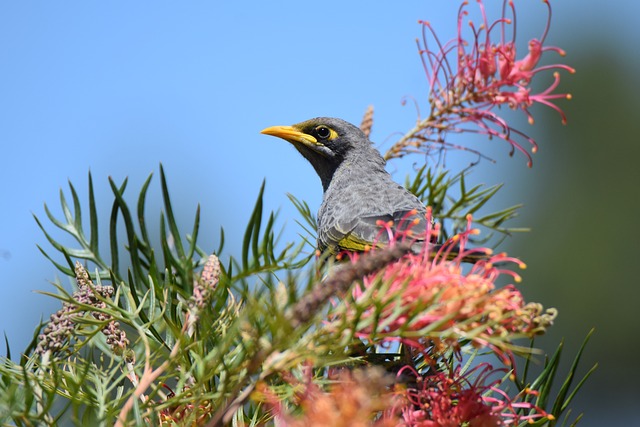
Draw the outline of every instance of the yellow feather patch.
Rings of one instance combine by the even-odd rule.
[[[370,250],[372,246],[381,247],[384,245],[380,244],[373,245],[372,242],[367,242],[352,235],[347,235],[338,242],[338,246],[342,249],[349,251],[366,251]]]

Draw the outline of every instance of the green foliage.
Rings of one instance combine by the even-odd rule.
[[[277,251],[276,214],[269,213],[267,223],[263,223],[263,184],[246,230],[240,261],[230,255],[211,299],[211,306],[199,311],[197,329],[191,338],[184,335],[190,297],[199,278],[197,272],[204,264],[207,253],[197,245],[201,211],[197,208],[190,235],[182,235],[176,220],[162,166],[160,179],[164,210],[160,215],[159,247],[154,247],[144,208],[152,176],[142,185],[134,211],[125,200],[126,179],[120,186],[110,179],[113,201],[109,222],[109,255],[103,254],[98,240],[99,222],[91,174],[88,188],[89,224],[83,222],[82,204],[74,186],[70,183],[71,205],[61,191],[60,197],[63,219],[57,219],[46,205],[45,214],[55,227],[72,236],[75,245],[64,245],[36,218],[49,243],[64,258],[62,263],[40,246],[41,251],[65,276],[76,277],[73,260],[79,259],[96,266],[91,276],[99,287],[104,280],[111,282],[118,290],[112,299],[101,299],[107,306],[100,309],[81,304],[58,283],[58,294],[45,293],[75,307],[73,338],[35,370],[38,358],[33,344],[19,366],[4,359],[1,386],[11,398],[2,403],[8,418],[19,424],[20,419],[52,421],[48,411],[64,406],[60,413],[73,413],[74,422],[91,419],[111,423],[133,391],[133,386],[122,386],[135,373],[143,372],[144,363],[156,368],[169,361],[156,383],[174,384],[178,391],[189,385],[189,392],[180,392],[166,405],[167,393],[160,388],[153,390],[146,403],[136,402],[132,410],[135,417],[141,417],[153,407],[156,412],[179,405],[183,401],[198,406],[204,401],[221,403],[237,386],[252,375],[244,365],[261,350],[263,337],[285,339],[284,343],[273,342],[277,347],[296,349],[298,344],[291,340],[298,334],[283,334],[279,326],[283,322],[273,313],[282,313],[282,289],[273,285],[274,274],[280,270],[292,271],[308,262],[310,257],[299,259],[300,245],[289,244]],[[131,355],[115,354],[99,331],[106,326],[88,313],[101,312],[122,325],[131,344]],[[267,285],[258,292],[250,293],[250,280]],[[224,235],[222,230],[217,255],[221,257]],[[24,385],[40,390],[30,395]],[[178,367],[183,374],[176,379],[175,371]],[[118,240],[123,230],[125,238],[124,244]],[[12,393],[20,387],[23,393]]]
[[[590,376],[597,368],[597,363],[584,374],[584,375],[571,391],[571,386],[575,382],[580,360],[587,344],[594,332],[593,328],[588,334],[573,361],[566,377],[553,400],[551,400],[554,381],[556,379],[563,349],[563,343],[560,344],[552,356],[546,359],[542,372],[532,381],[528,383],[527,376],[530,367],[531,359],[526,359],[522,379],[515,379],[515,383],[518,389],[522,389],[526,387],[539,393],[535,398],[536,405],[550,408],[549,412],[555,416],[554,420],[548,421],[548,423],[533,423],[539,426],[545,425],[554,426],[559,422],[562,422],[562,427],[568,424],[571,413],[569,406],[575,396]],[[580,414],[571,425],[572,426],[577,424],[581,417]],[[566,412],[565,418],[561,420],[561,415]],[[529,396],[528,401],[534,399],[534,396]],[[532,424],[521,424],[522,427]]]
[[[180,232],[164,173],[160,167],[160,186],[164,209],[160,215],[159,242],[154,243],[145,208],[152,177],[145,181],[133,206],[125,198],[127,179],[119,185],[109,179],[113,197],[108,224],[108,254],[104,254],[98,232],[102,219],[98,214],[91,175],[88,188],[88,225],[83,214],[83,203],[70,182],[71,204],[61,191],[62,220],[55,217],[45,205],[46,215],[55,228],[72,237],[73,244],[65,244],[36,217],[36,221],[58,256],[40,247],[41,251],[63,274],[78,281],[72,293],[56,282],[57,293],[45,293],[59,300],[63,308],[51,318],[46,329],[37,328],[33,341],[18,364],[5,357],[0,366],[0,425],[66,424],[87,425],[189,425],[196,423],[260,425],[273,418],[273,408],[260,399],[250,399],[262,383],[293,397],[296,386],[286,378],[306,365],[313,366],[316,383],[326,385],[325,368],[376,364],[394,372],[413,355],[379,348],[354,336],[358,329],[372,327],[379,339],[394,337],[384,330],[385,324],[407,315],[406,324],[411,326],[422,312],[434,309],[427,304],[415,313],[398,312],[403,289],[390,291],[390,282],[377,275],[372,285],[359,300],[345,291],[364,276],[376,272],[401,255],[381,251],[323,277],[332,263],[314,259],[316,219],[305,202],[289,196],[300,215],[299,224],[303,232],[299,243],[281,243],[276,213],[264,211],[262,183],[245,231],[240,256],[223,255],[224,230],[221,235],[213,256],[199,245],[200,211],[197,207],[188,235]],[[427,198],[439,218],[455,219],[480,208],[498,189],[465,188],[463,174],[450,178],[423,170],[410,186],[418,196]],[[569,393],[580,355],[555,400],[549,400],[549,391],[558,366],[559,352],[550,359],[543,374],[528,386],[540,392],[536,402],[558,418],[565,411],[584,379]],[[446,320],[421,331],[402,328],[397,333],[401,339],[444,339],[468,347],[480,330],[461,335],[454,325],[438,329]],[[37,334],[66,331],[58,347],[48,346]],[[515,210],[484,222],[504,233],[501,225]],[[513,336],[490,342],[495,347],[511,352]],[[463,203],[446,196],[452,184],[460,184]],[[429,371],[430,366],[422,354],[411,363]],[[451,351],[432,356],[441,362],[455,360]],[[375,317],[363,317],[368,308],[375,307]],[[515,380],[519,391],[529,382]]]
[[[433,218],[444,223],[442,232],[445,239],[466,229],[467,225],[467,216],[472,214],[474,224],[486,228],[489,232],[482,240],[476,239],[477,244],[488,242],[494,233],[506,236],[516,232],[529,231],[525,228],[506,227],[506,223],[516,217],[522,205],[515,205],[498,211],[484,214],[481,210],[494,195],[501,189],[502,185],[495,185],[486,188],[480,184],[468,188],[465,178],[467,171],[465,170],[451,176],[449,171],[431,168],[425,165],[416,172],[415,176],[406,178],[405,187],[432,208]]]

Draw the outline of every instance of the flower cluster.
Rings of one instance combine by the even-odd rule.
[[[312,378],[312,368],[305,366],[302,373],[303,379],[298,379],[290,373],[284,373],[285,380],[296,391],[290,403],[302,410],[297,415],[285,405],[285,397],[279,396],[277,389],[260,382],[252,399],[265,403],[272,408],[277,426],[286,427],[354,426],[389,427],[398,426],[401,421],[395,403],[400,400],[390,392],[390,377],[378,368],[359,369],[354,371],[342,370],[329,379],[329,385],[324,389]],[[385,417],[379,417],[384,411]]]
[[[206,260],[200,277],[194,280],[193,292],[188,302],[187,325],[187,333],[192,337],[195,331],[195,326],[201,311],[210,303],[220,278],[221,268],[219,260],[217,256],[212,254]]]
[[[468,237],[478,231],[471,228],[471,217],[468,217],[468,227],[467,231],[451,239],[434,254],[432,245],[424,244],[420,253],[410,253],[390,264],[381,272],[364,277],[361,286],[355,286],[351,300],[345,299],[343,309],[339,309],[328,327],[337,329],[345,323],[353,322],[357,324],[355,336],[372,342],[383,343],[398,341],[421,350],[427,346],[444,347],[456,347],[461,339],[469,340],[478,347],[488,347],[499,352],[509,352],[514,338],[530,337],[543,332],[552,324],[556,314],[554,308],[544,311],[541,305],[536,303],[525,303],[521,293],[513,285],[497,288],[494,282],[501,276],[508,275],[520,282],[520,276],[502,266],[514,264],[524,267],[522,262],[503,253],[492,255],[490,250],[485,248],[467,249]],[[469,268],[462,263],[474,258],[474,262]],[[358,256],[354,254],[351,259],[354,263]],[[428,236],[433,231],[429,225]]]
[[[437,372],[428,371],[422,374],[409,365],[403,367],[395,378],[378,367],[373,366],[351,370],[347,368],[330,370],[326,378],[314,378],[310,364],[303,366],[301,372],[282,372],[283,380],[289,387],[275,386],[260,381],[252,395],[252,399],[269,407],[276,425],[283,427],[314,426],[367,426],[382,427],[401,426],[454,427],[461,426],[492,427],[518,425],[524,422],[532,423],[541,419],[554,420],[553,416],[532,402],[539,394],[528,388],[511,397],[500,389],[506,369],[496,369],[488,363],[481,363],[464,371],[460,365]],[[407,384],[407,377],[413,380]]]
[[[512,398],[497,387],[502,383],[500,379],[490,379],[498,374],[504,374],[504,370],[497,370],[487,363],[482,363],[464,373],[459,366],[448,372],[439,372],[422,376],[414,369],[410,367],[404,368],[416,378],[416,386],[407,388],[398,393],[406,399],[406,403],[400,409],[403,421],[400,425],[409,426],[449,427],[468,425],[480,427],[489,427],[519,424],[523,422],[531,422],[543,418],[552,419],[554,417],[524,398],[538,394],[531,390],[526,390]]]
[[[401,156],[416,151],[428,151],[435,142],[441,148],[447,146],[444,133],[475,132],[502,139],[510,143],[512,148],[511,155],[516,149],[527,156],[529,167],[532,163],[531,154],[517,141],[522,138],[533,146],[532,153],[538,149],[534,140],[511,126],[495,111],[496,107],[506,106],[512,109],[523,111],[532,125],[534,120],[529,108],[536,103],[550,107],[560,114],[562,122],[566,123],[565,113],[553,102],[559,99],[571,99],[570,94],[554,92],[560,83],[559,69],[573,73],[574,69],[564,64],[538,65],[544,52],[555,52],[564,57],[564,51],[558,47],[545,45],[551,19],[551,7],[548,0],[544,1],[549,11],[546,25],[541,37],[529,40],[527,54],[518,60],[515,37],[516,13],[513,1],[503,0],[502,16],[493,22],[489,21],[482,0],[477,0],[482,20],[480,25],[469,22],[471,37],[467,37],[463,27],[465,17],[469,14],[465,0],[458,12],[457,37],[443,44],[428,21],[420,21],[423,28],[422,43],[417,43],[429,84],[430,116],[423,120],[419,118],[417,126],[395,143],[385,155],[387,159]],[[542,71],[553,71],[553,82],[542,91],[535,92],[531,84],[534,77]],[[512,36],[507,35],[509,26],[513,27]]]
[[[68,344],[77,326],[77,319],[89,311],[93,318],[104,324],[101,331],[105,336],[107,343],[115,354],[124,355],[129,344],[129,340],[117,321],[113,320],[111,316],[103,311],[106,307],[104,300],[113,296],[114,290],[113,286],[94,285],[86,269],[80,263],[76,262],[75,273],[78,290],[72,294],[72,302],[65,302],[62,309],[51,315],[50,320],[39,337],[36,353],[43,355],[50,353],[54,355],[62,351]]]

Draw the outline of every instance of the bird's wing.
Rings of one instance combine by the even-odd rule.
[[[321,230],[319,234],[319,243],[321,248],[328,248],[331,252],[336,253],[342,250],[353,251],[363,251],[375,246],[385,246],[389,240],[389,231],[394,235],[400,232],[406,232],[408,237],[421,239],[426,230],[426,223],[424,213],[416,210],[399,210],[389,214],[364,214],[349,220],[341,220],[329,221],[329,225]]]

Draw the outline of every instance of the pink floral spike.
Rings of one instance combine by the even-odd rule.
[[[537,152],[537,145],[533,139],[508,124],[498,111],[502,106],[521,111],[526,115],[530,124],[535,122],[529,108],[537,103],[548,106],[559,113],[563,124],[567,121],[565,114],[554,102],[559,99],[571,99],[571,94],[555,92],[560,82],[559,69],[572,73],[575,69],[563,64],[538,66],[544,52],[554,52],[564,57],[564,51],[557,47],[544,45],[550,27],[551,7],[548,1],[544,1],[548,9],[547,22],[541,38],[529,40],[527,54],[518,59],[515,40],[516,13],[513,1],[503,1],[502,16],[493,22],[489,22],[482,0],[476,0],[482,16],[480,25],[469,22],[471,37],[467,37],[463,22],[468,15],[468,2],[464,2],[458,12],[457,37],[445,43],[441,42],[429,22],[419,21],[423,27],[422,42],[418,41],[418,47],[429,84],[430,116],[423,120],[419,118],[417,126],[402,137],[385,155],[386,159],[403,156],[412,152],[427,152],[434,148],[456,147],[444,139],[445,133],[473,132],[503,139],[512,146],[511,155],[517,150],[526,156],[528,166],[532,165],[531,153],[522,145],[523,141],[530,144],[532,153]],[[539,92],[533,92],[531,83],[538,74],[548,70],[553,71],[554,80],[547,88]],[[513,34],[507,38],[507,26],[513,26]]]
[[[489,248],[468,248],[467,244],[469,237],[479,232],[471,227],[472,218],[469,214],[467,231],[451,237],[434,256],[431,245],[424,244],[421,253],[410,253],[390,264],[380,273],[364,277],[361,285],[353,288],[352,299],[343,300],[344,310],[328,323],[328,327],[358,320],[360,325],[354,333],[359,338],[382,345],[399,342],[421,351],[428,346],[456,347],[459,339],[470,340],[475,346],[491,349],[508,364],[512,356],[513,339],[537,335],[553,323],[556,313],[554,309],[544,310],[540,304],[526,303],[520,291],[513,285],[496,288],[495,281],[502,276],[510,276],[516,283],[521,280],[517,273],[504,267],[512,264],[525,269],[524,263],[503,253],[494,254]],[[410,238],[404,232],[394,234],[389,227],[390,244]],[[427,215],[427,236],[436,228]],[[478,259],[471,266],[463,265],[463,260]],[[353,263],[359,258],[358,254],[350,253],[349,257]],[[375,295],[375,303],[370,299]]]
[[[401,390],[398,394],[406,399],[407,404],[394,410],[400,411],[404,422],[402,426],[451,427],[464,425],[484,427],[517,425],[524,422],[532,423],[543,418],[552,419],[554,417],[525,399],[528,395],[535,395],[535,392],[528,390],[511,397],[498,388],[501,380],[493,380],[489,378],[505,374],[505,369],[494,369],[489,363],[483,363],[463,373],[459,366],[449,372],[438,372],[427,375],[420,375],[414,368],[407,366],[398,373],[416,377],[416,386]]]

